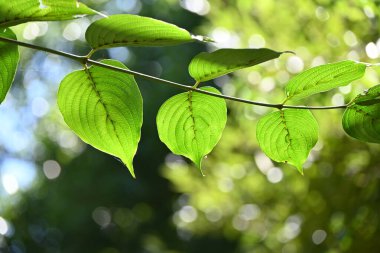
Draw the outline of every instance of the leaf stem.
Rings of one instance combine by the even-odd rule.
[[[44,47],[15,40],[3,37],[0,36],[0,41],[15,44],[24,47],[46,52],[57,55],[74,60],[82,65],[86,65],[87,63],[101,67],[143,78],[148,80],[155,81],[188,91],[192,91],[224,99],[238,102],[247,104],[280,109],[287,108],[298,109],[321,110],[338,109],[342,109],[347,107],[347,105],[331,106],[309,106],[299,105],[301,106],[293,105],[273,104],[249,100],[244,99],[236,97],[219,94],[196,88],[197,86],[194,87],[167,80],[152,76],[142,73],[127,69],[120,68],[102,63],[88,58],[87,56],[80,56],[65,52]]]

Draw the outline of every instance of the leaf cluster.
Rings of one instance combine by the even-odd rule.
[[[88,27],[85,38],[92,49],[85,57],[76,57],[81,60],[82,68],[69,74],[62,80],[58,93],[58,105],[66,123],[83,141],[104,152],[120,158],[134,177],[133,158],[137,151],[143,120],[143,100],[138,86],[132,74],[123,63],[110,59],[94,62],[91,58],[94,53],[105,48],[132,46],[150,47],[155,46],[170,46],[197,41],[208,42],[213,40],[202,36],[196,36],[178,26],[147,17],[125,14],[120,14],[102,18],[94,22]],[[201,82],[205,82],[229,73],[275,59],[289,51],[281,52],[266,48],[252,49],[253,48],[237,49],[226,48],[197,54],[189,64],[189,73],[195,80],[194,87],[188,86],[188,91],[171,97],[161,106],[156,119],[159,137],[173,153],[187,157],[202,171],[202,160],[216,146],[220,139],[227,121],[227,106],[223,95],[213,87],[198,88]],[[278,110],[270,113],[259,120],[256,134],[258,143],[266,155],[275,161],[289,163],[303,173],[303,164],[318,140],[318,123],[308,107],[299,108],[285,105],[289,101],[297,101],[350,83],[363,77],[368,64],[346,60],[314,67],[295,76],[286,84],[285,91],[287,97],[282,104],[270,105]],[[5,38],[18,40],[9,26],[31,21],[65,20],[98,13],[77,1],[56,0],[34,1],[15,0],[0,3],[0,37],[3,38],[0,43],[0,104],[4,100],[11,86],[17,69],[19,54],[17,45],[4,41]],[[348,105],[343,117],[343,128],[348,135],[366,142],[380,142],[380,127],[379,86],[375,86],[365,93],[358,96]],[[121,73],[126,71],[130,74]]]

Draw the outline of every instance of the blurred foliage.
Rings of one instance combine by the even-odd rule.
[[[109,156],[84,145],[67,129],[58,113],[55,98],[58,83],[63,76],[78,67],[63,59],[21,48],[22,60],[16,81],[0,115],[5,130],[10,118],[3,112],[7,110],[21,116],[13,119],[15,126],[26,125],[33,136],[34,144],[15,150],[16,140],[0,143],[0,172],[4,173],[4,161],[11,156],[35,163],[36,173],[34,182],[29,188],[10,195],[0,193],[0,234],[4,229],[4,219],[7,225],[7,233],[0,237],[0,252],[68,252],[120,253],[125,252],[242,252],[246,253],[287,252],[377,252],[379,248],[380,172],[379,145],[361,143],[346,136],[341,127],[342,111],[313,111],[320,125],[320,140],[308,159],[304,177],[289,165],[274,164],[258,148],[255,133],[255,126],[259,117],[273,110],[229,102],[228,122],[221,141],[204,162],[205,178],[186,160],[170,154],[158,138],[155,123],[155,115],[163,101],[179,91],[162,85],[137,79],[144,98],[144,122],[142,136],[135,162],[137,180],[133,180],[120,162]],[[195,33],[208,35],[219,42],[208,46],[208,50],[223,47],[267,47],[279,51],[292,49],[297,55],[282,55],[280,59],[208,82],[222,89],[224,94],[273,103],[281,102],[285,98],[283,87],[290,77],[306,68],[327,62],[350,59],[376,63],[380,54],[379,9],[375,1],[335,1],[325,0],[303,1],[285,1],[213,0],[155,1],[151,0],[119,1],[82,1],[92,8],[111,14],[122,13],[137,13],[174,23]],[[193,81],[187,73],[187,66],[193,56],[206,49],[201,43],[164,48],[133,48],[101,51],[94,58],[123,57],[128,68],[190,85]],[[71,31],[66,27],[87,26],[94,18],[50,23],[47,33],[32,39],[34,43],[85,55],[89,48],[80,38],[67,42]],[[312,105],[327,105],[347,102],[364,90],[378,83],[379,69],[370,68],[363,79],[345,87],[306,99],[302,103]],[[35,102],[33,95],[45,99],[49,106],[49,112],[42,115],[32,110]],[[45,161],[56,161],[61,170],[60,176],[49,181],[47,171],[53,163]],[[27,40],[29,25],[19,25],[16,30],[20,40]],[[27,117],[32,111],[35,116],[32,120]]]

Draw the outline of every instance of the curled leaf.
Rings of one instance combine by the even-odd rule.
[[[377,85],[368,90],[365,94],[359,95],[353,100],[345,111],[343,116],[342,123],[344,129],[347,134],[352,137],[358,139],[362,141],[376,143],[380,143],[380,85]]]

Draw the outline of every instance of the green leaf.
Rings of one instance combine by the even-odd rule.
[[[299,172],[303,175],[303,170],[302,165],[306,160],[310,151],[315,145],[318,139],[318,124],[310,111],[301,109],[284,109],[284,110],[273,112],[260,119],[257,126],[256,134],[259,145],[265,154],[273,160],[279,162],[285,162],[296,166]]]
[[[136,15],[124,14],[117,14],[96,21],[89,26],[86,32],[86,39],[93,49],[98,50],[104,48],[127,46],[162,46],[175,45],[183,43],[191,42],[197,39],[202,40],[207,40],[201,36],[193,36],[186,30],[172,24],[151,18]]]
[[[14,79],[18,64],[19,60],[19,54],[17,45],[6,43],[0,42],[0,104],[3,102],[9,90]],[[5,28],[0,29],[0,36],[9,38],[17,40],[16,36],[11,29]]]
[[[296,100],[304,98],[309,96],[315,94],[327,91],[337,87],[343,86],[347,85],[353,81],[359,79],[363,76],[365,72],[366,66],[365,64],[348,60],[335,63],[326,64],[309,69],[299,74],[293,78],[289,81],[285,88],[287,96],[287,100]]]
[[[58,93],[58,105],[66,123],[83,141],[104,152],[120,158],[134,177],[133,160],[140,138],[143,117],[142,106],[142,98],[138,87],[133,76],[95,66],[89,68],[73,72],[66,76],[61,83]],[[103,63],[121,68],[126,68],[122,63],[112,60],[103,60]]]
[[[241,69],[259,64],[279,57],[283,52],[278,52],[264,48],[259,49],[220,49],[210,53],[203,52],[195,56],[190,63],[189,68],[189,72],[192,77],[198,82],[202,82],[210,80],[232,72]]]
[[[159,110],[157,117],[157,125],[159,136],[162,142],[166,144],[173,153],[187,157],[195,163],[202,173],[201,163],[204,156],[211,152],[220,139],[227,120],[227,113],[226,104],[223,99],[195,92],[190,92],[181,93],[172,97],[163,104]],[[211,87],[203,87],[200,89],[220,94],[218,90]]]
[[[0,0],[0,27],[7,27],[31,21],[44,21],[65,20],[77,18],[86,15],[94,15],[96,12],[76,0]]]
[[[345,111],[343,116],[342,123],[344,129],[347,134],[352,137],[358,139],[362,141],[376,143],[380,143],[380,85],[377,85],[368,90],[365,94],[359,95],[353,100]]]

